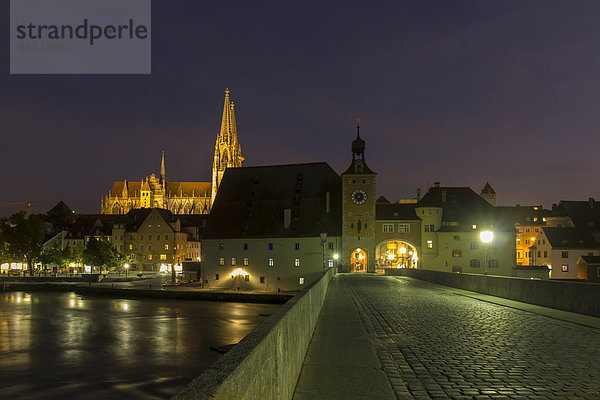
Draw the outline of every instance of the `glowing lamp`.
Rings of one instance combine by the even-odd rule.
[[[493,232],[491,231],[482,231],[480,234],[480,238],[482,242],[486,243],[490,243],[493,239]]]
[[[242,275],[240,276],[245,276],[250,275],[247,272],[240,268],[238,268],[232,272],[232,278],[236,277]]]

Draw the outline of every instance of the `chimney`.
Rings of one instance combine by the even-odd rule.
[[[440,182],[434,182],[434,187],[439,188],[440,186]]]
[[[595,200],[593,197],[590,197],[588,201],[589,205],[590,208],[594,208]]]
[[[416,198],[417,202],[419,202],[421,198],[421,192],[420,188],[417,188],[416,194]]]

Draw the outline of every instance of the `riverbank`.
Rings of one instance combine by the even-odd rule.
[[[296,293],[278,293],[231,291],[218,291],[185,285],[165,287],[159,284],[144,283],[145,288],[141,288],[138,282],[125,282],[132,286],[120,285],[113,283],[85,284],[78,282],[11,282],[3,281],[0,285],[0,291],[18,291],[41,292],[51,291],[64,292],[73,292],[82,295],[129,299],[152,298],[205,301],[252,303],[269,304],[282,304],[294,297]]]

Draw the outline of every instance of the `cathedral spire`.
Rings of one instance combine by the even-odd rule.
[[[166,151],[162,150],[161,168],[160,175],[160,184],[164,186],[166,183],[166,177],[165,158],[165,152]]]
[[[226,168],[233,167],[241,167],[244,159],[241,155],[241,148],[238,142],[236,124],[235,120],[234,105],[229,96],[229,89],[226,89],[222,120],[220,132],[216,140],[213,170],[211,204],[216,197],[217,191]]]

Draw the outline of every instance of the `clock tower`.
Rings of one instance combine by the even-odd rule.
[[[375,216],[376,173],[369,169],[364,159],[365,141],[360,136],[360,121],[357,119],[357,137],[352,143],[352,152],[353,156],[351,165],[342,175],[342,207],[343,211],[342,226],[342,250],[340,268],[341,272],[374,272],[375,266]]]

